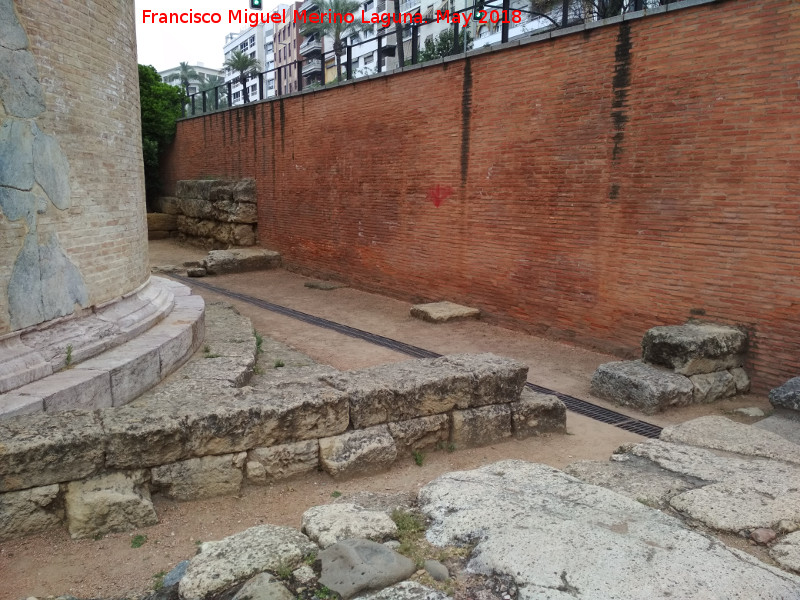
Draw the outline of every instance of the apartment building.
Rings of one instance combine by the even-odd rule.
[[[191,78],[189,81],[189,87],[188,92],[190,95],[199,92],[204,82],[204,78],[213,76],[218,77],[223,77],[223,70],[205,67],[203,63],[199,63],[196,65],[190,65],[190,68],[198,74],[201,78]],[[158,72],[163,81],[178,87],[182,87],[182,83],[180,79],[181,69],[179,65],[166,70]]]
[[[224,52],[226,61],[237,50],[258,60],[260,72],[267,71],[275,67],[274,44],[274,23],[260,23],[255,27],[247,27],[237,33],[229,33],[225,39]],[[254,77],[247,82],[247,95],[250,102],[275,95],[275,72],[267,72],[262,78]],[[226,82],[233,82],[231,88],[233,105],[243,104],[245,95],[242,84],[237,81],[238,73],[230,69],[225,69],[224,77]],[[262,79],[264,88],[262,94],[261,85]]]
[[[303,23],[294,23],[294,10],[301,10],[301,2],[290,3],[286,8],[286,22],[275,24],[274,44],[275,66],[278,70],[276,81],[280,82],[280,94],[288,94],[298,91],[302,84],[298,78],[304,75],[300,70],[299,57],[300,59],[299,49],[303,39],[300,33]],[[312,74],[310,69],[308,75]]]

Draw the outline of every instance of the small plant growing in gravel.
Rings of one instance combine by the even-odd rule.
[[[340,491],[336,490],[331,493],[331,497],[336,498],[338,498],[342,496],[342,494]]]
[[[220,355],[216,353],[212,353],[210,346],[206,343],[203,350],[204,354],[204,358],[210,359],[211,358],[216,358],[220,356]]]
[[[331,590],[325,586],[321,586],[314,594],[314,598],[322,600],[334,599],[338,596]]]
[[[73,361],[73,347],[70,343],[66,347],[65,367],[70,367]]]
[[[256,341],[256,350],[257,354],[261,354],[263,351],[263,336],[256,331],[254,329],[254,334]]]
[[[285,362],[280,359],[276,359],[274,362],[274,368],[280,368],[285,366]]]
[[[263,375],[264,372],[262,367],[259,365],[255,365],[253,368],[253,373],[256,375]]]
[[[133,536],[131,540],[131,548],[140,548],[145,544],[147,540],[147,535],[138,534]]]
[[[313,566],[315,562],[317,557],[316,553],[312,552],[303,556],[302,561],[305,565],[312,566]]]
[[[153,581],[153,590],[157,591],[163,588],[163,580],[166,575],[166,571],[160,571],[152,576]]]
[[[422,467],[425,459],[425,454],[419,450],[414,450],[412,453],[413,458],[416,465]]]
[[[293,570],[293,566],[289,563],[282,563],[276,568],[275,573],[276,577],[283,580],[289,580],[292,576]]]

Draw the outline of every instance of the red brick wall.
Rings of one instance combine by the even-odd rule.
[[[495,321],[625,354],[636,352],[642,333],[654,325],[680,323],[692,316],[746,327],[751,334],[750,370],[761,392],[800,372],[800,5],[790,0],[731,0],[636,20],[330,90],[181,122],[164,170],[167,181],[217,175],[257,178],[261,243],[282,253],[287,264],[310,272],[334,274],[357,286],[415,300],[450,300],[478,307]]]

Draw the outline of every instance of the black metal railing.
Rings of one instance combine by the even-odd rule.
[[[437,11],[429,16],[422,16],[417,9],[421,23],[413,24],[391,23],[389,28],[377,23],[377,35],[351,43],[348,39],[339,54],[332,50],[318,53],[313,51],[297,59],[250,76],[238,92],[233,93],[233,87],[241,84],[232,80],[216,87],[191,94],[182,116],[202,114],[310,89],[319,89],[345,81],[369,76],[385,70],[391,57],[395,68],[418,64],[429,55],[420,43],[433,25],[441,22],[436,19]],[[675,0],[512,0],[475,0],[472,5],[460,10],[449,10],[452,45],[444,54],[455,55],[468,52],[478,42],[481,47],[493,44],[481,42],[482,37],[491,37],[500,34],[495,43],[506,44],[511,38],[516,39],[605,19],[631,12],[649,9],[679,1]],[[483,17],[489,34],[472,39],[469,32],[464,35],[458,22],[452,22],[452,16],[472,13],[471,22]],[[354,69],[353,59],[356,49],[367,44],[375,44],[375,50],[360,55],[374,57],[369,67]],[[399,2],[399,8],[416,4],[412,2]],[[440,26],[435,30],[440,34],[444,29]],[[399,18],[406,13],[393,13]]]

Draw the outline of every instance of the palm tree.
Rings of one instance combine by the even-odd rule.
[[[210,99],[208,101],[213,103],[214,93],[215,88],[224,84],[224,80],[222,77],[214,75],[202,75],[200,87],[200,92],[212,92],[206,96]],[[218,97],[219,107],[224,108],[227,101],[227,96]],[[218,90],[216,94],[220,94]]]
[[[181,62],[179,65],[179,72],[170,75],[166,77],[165,81],[168,82],[179,80],[187,96],[189,96],[189,85],[191,80],[200,80],[201,78],[197,71],[186,62]]]
[[[301,35],[308,37],[316,34],[321,39],[324,35],[333,38],[333,50],[336,56],[338,81],[342,81],[342,72],[341,57],[345,51],[345,45],[343,39],[350,35],[372,30],[372,23],[363,23],[360,18],[356,18],[352,23],[336,22],[306,23],[300,31]],[[318,5],[320,14],[330,12],[330,14],[342,16],[355,13],[359,11],[362,3],[355,0],[319,0]]]
[[[223,66],[239,73],[236,81],[242,85],[243,89],[243,97],[244,103],[249,103],[249,95],[247,86],[247,82],[250,78],[258,76],[261,70],[261,65],[257,59],[236,49],[225,62]]]

